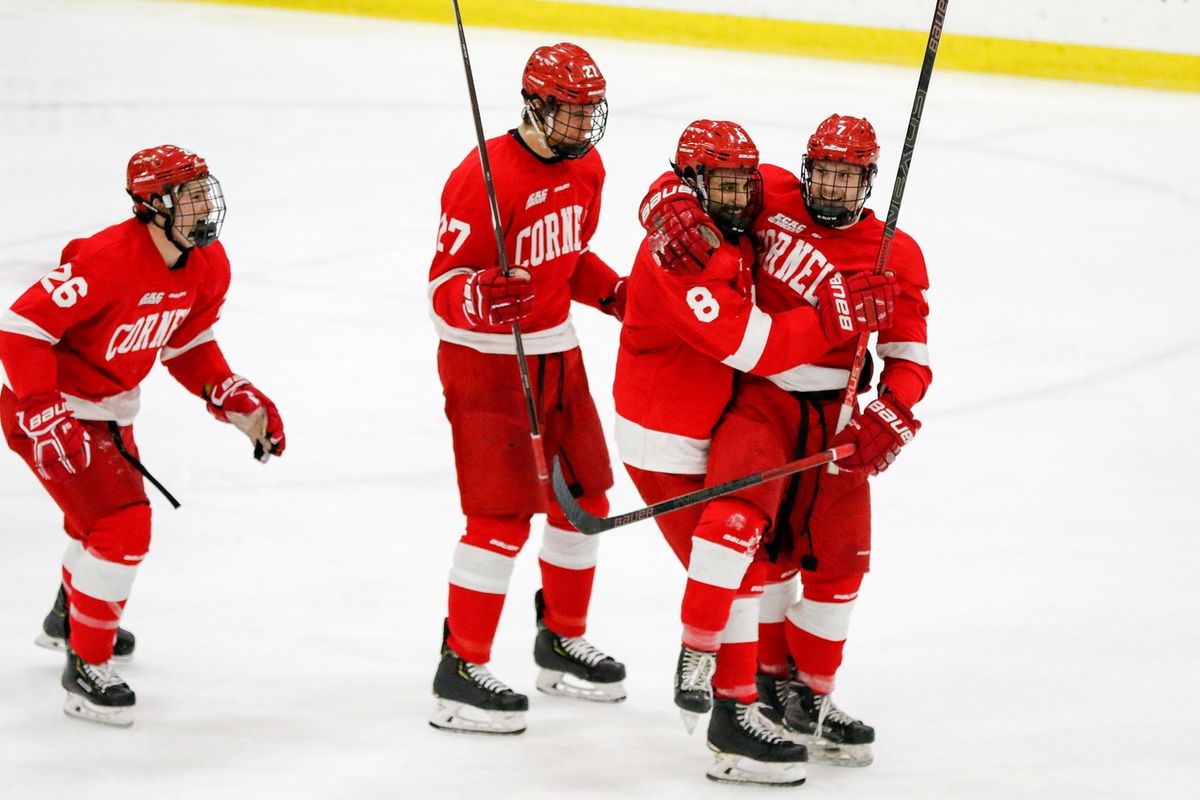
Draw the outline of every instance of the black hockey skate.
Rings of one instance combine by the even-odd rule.
[[[762,715],[775,725],[779,732],[786,737],[790,738],[790,732],[785,726],[784,720],[789,703],[797,702],[795,692],[792,688],[790,679],[759,672],[756,676],[756,686]]]
[[[830,695],[816,695],[810,687],[800,681],[792,681],[789,685],[794,693],[794,699],[787,704],[784,723],[786,729],[799,735],[799,739],[807,744],[814,759],[834,765],[861,767],[873,762],[872,746],[876,734],[872,727],[847,715],[834,704]]]
[[[798,785],[805,782],[807,753],[805,746],[788,740],[778,734],[774,725],[762,713],[763,706],[759,703],[744,704],[732,699],[717,698],[714,703],[708,730],[708,745],[715,755],[715,761],[706,774],[710,780],[733,783],[754,783],[776,785]]]
[[[520,734],[526,729],[524,713],[528,710],[528,697],[514,691],[494,677],[485,665],[466,662],[446,645],[448,634],[448,623],[444,629],[441,658],[433,684],[435,710],[429,721],[430,725],[439,729],[458,732],[500,734]]]
[[[66,663],[60,682],[67,693],[64,711],[67,715],[114,726],[127,727],[133,723],[136,696],[134,692],[112,669],[109,662],[93,665],[84,661],[68,648]]]
[[[534,649],[535,662],[540,668],[536,684],[538,690],[544,693],[596,702],[621,702],[627,697],[623,684],[626,673],[624,665],[596,648],[582,637],[560,637],[543,624],[545,605],[542,591],[538,590],[534,597],[537,627]]]
[[[691,649],[682,645],[675,674],[674,685],[675,692],[674,703],[680,708],[683,721],[689,734],[693,732],[699,715],[707,712],[712,708],[713,698],[711,681],[716,667],[716,653]]]
[[[46,649],[65,651],[68,646],[70,628],[65,587],[60,586],[53,607],[43,620],[41,633],[35,638],[35,644]],[[127,663],[131,661],[135,647],[135,635],[124,628],[118,628],[114,644],[112,660],[119,663]]]

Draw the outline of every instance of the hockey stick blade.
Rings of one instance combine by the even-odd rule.
[[[593,535],[694,505],[762,483],[828,464],[853,454],[856,450],[854,444],[845,444],[780,466],[766,471],[745,476],[720,484],[707,487],[616,516],[603,518],[592,515],[580,506],[568,488],[557,455],[553,461],[551,482],[556,499],[568,519],[580,533]]]

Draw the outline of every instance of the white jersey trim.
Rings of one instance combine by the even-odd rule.
[[[63,396],[67,406],[78,419],[97,421],[114,421],[121,425],[132,424],[140,408],[140,386],[134,389],[96,401],[89,400],[64,393]]]
[[[845,388],[849,378],[849,370],[836,368],[822,367],[809,364],[804,364],[770,376],[769,380],[786,391],[811,392]]]
[[[922,366],[931,366],[928,345],[918,342],[890,342],[876,344],[876,351],[880,358],[893,358],[906,360]]]
[[[711,438],[701,439],[649,429],[616,414],[615,430],[618,452],[623,463],[643,470],[674,474],[701,475],[706,474]]]
[[[742,340],[736,352],[722,361],[723,364],[741,372],[748,372],[756,366],[766,347],[772,326],[772,318],[756,306],[751,306],[751,310],[743,336]]]
[[[208,342],[215,341],[215,336],[211,327],[201,333],[188,343],[178,348],[173,348],[164,346],[160,352],[160,361],[164,363],[169,360],[173,359],[199,346]]]
[[[850,620],[855,601],[835,603],[821,602],[802,597],[799,602],[792,605],[787,612],[787,619],[799,628],[819,638],[836,642],[845,640],[848,635]]]
[[[9,310],[0,316],[0,331],[26,336],[35,339],[54,345],[60,341],[35,323]]]
[[[515,340],[511,334],[484,333],[451,326],[434,311],[432,300],[435,291],[443,284],[456,276],[473,274],[476,270],[466,267],[449,270],[428,283],[429,310],[439,340],[468,347],[482,353],[512,355],[516,354]],[[570,351],[580,345],[569,314],[566,320],[554,327],[539,331],[522,331],[522,345],[526,355],[540,355]]]

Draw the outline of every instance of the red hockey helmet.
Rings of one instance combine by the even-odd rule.
[[[545,100],[554,100],[561,104],[589,105],[598,104],[605,99],[606,81],[595,62],[587,51],[577,45],[565,42],[550,46],[543,46],[536,49],[527,61],[523,76],[523,93],[527,99],[535,97]]]
[[[746,232],[761,209],[762,201],[762,179],[758,169],[760,152],[744,128],[733,122],[702,119],[689,124],[679,139],[673,165],[677,175],[694,189],[704,209],[725,234],[738,234]]]
[[[872,189],[880,150],[873,127],[865,118],[834,114],[823,120],[808,141],[802,172],[802,183],[806,207],[817,224],[838,228],[850,225],[858,220]]]
[[[842,161],[864,167],[870,167],[877,163],[880,150],[873,126],[864,118],[834,114],[823,121],[809,139],[807,146],[807,157],[813,161],[820,160]]]
[[[225,205],[220,183],[210,174],[205,159],[190,151],[171,144],[139,150],[131,158],[127,167],[127,192],[134,201],[134,214],[145,223],[157,216],[163,219],[163,228],[171,242],[183,252],[194,246],[205,247],[218,238],[225,214]],[[195,182],[201,183],[185,197],[177,196],[180,186]],[[154,198],[161,198],[163,209],[154,208]],[[185,231],[176,228],[176,220],[188,227]],[[182,242],[176,234],[184,236]]]
[[[537,48],[529,58],[523,74],[522,94],[526,102],[525,119],[534,125],[543,136],[547,147],[559,158],[578,158],[587,154],[604,135],[607,120],[606,81],[593,59],[583,48],[570,42]]]
[[[719,168],[757,170],[759,163],[759,153],[756,146],[746,131],[738,123],[701,119],[693,122],[685,129],[678,142],[675,163],[677,169],[685,171],[690,169],[697,174]]]
[[[127,166],[127,191],[139,205],[146,205],[155,196],[164,196],[183,183],[205,177],[210,173],[204,159],[191,151],[172,145],[162,145],[139,151],[132,156]]]

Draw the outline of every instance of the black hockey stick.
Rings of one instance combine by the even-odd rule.
[[[458,0],[451,0],[453,6],[474,122],[482,171],[491,213],[498,260],[502,272],[506,277],[510,274],[497,199],[481,121],[481,117]],[[529,423],[536,470],[539,482],[545,484],[549,482],[549,478],[531,385],[519,321],[512,321],[511,328],[514,339],[520,377]]]
[[[937,0],[905,139],[875,266],[875,274],[883,274],[886,268],[898,220],[899,213],[927,93],[942,32],[948,0]],[[869,338],[867,334],[860,334],[835,432],[840,432],[847,424],[856,408],[857,390]],[[831,465],[830,472],[835,471],[836,467]]]
[[[593,516],[580,507],[567,485],[557,456],[553,459],[552,483],[555,496],[566,517],[580,533],[592,535],[704,502],[743,489],[809,469],[831,463],[854,453],[856,448],[853,444],[845,444],[780,466],[766,471],[745,476],[668,499],[637,510],[606,518]]]

